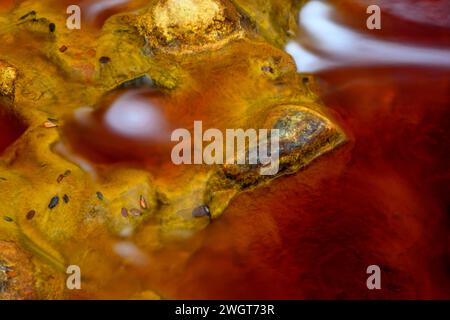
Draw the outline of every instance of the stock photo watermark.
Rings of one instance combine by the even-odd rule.
[[[194,138],[188,129],[180,128],[173,131],[171,137],[171,142],[179,142],[172,148],[171,158],[173,163],[177,165],[186,164],[204,164],[211,165],[216,164],[261,165],[260,172],[261,175],[274,175],[278,173],[279,167],[279,138],[280,134],[278,129],[246,129],[226,129],[224,135],[220,129],[211,128],[203,132],[202,121],[194,121]],[[210,142],[204,148],[203,142]]]
[[[70,30],[77,30],[81,29],[81,8],[77,5],[71,5],[67,7],[66,13],[70,15],[67,19],[66,22],[66,27]]]
[[[68,276],[66,280],[66,287],[70,290],[81,290],[81,268],[76,265],[71,265],[66,268],[66,273]],[[367,267],[366,272],[369,276],[366,281],[367,289],[372,290],[381,290],[381,268],[377,265],[371,265]]]
[[[367,7],[366,13],[371,15],[367,18],[366,25],[369,30],[380,30],[381,28],[381,8],[377,5],[371,5]]]
[[[66,13],[69,15],[66,21],[66,27],[70,30],[81,30],[81,10],[80,6],[76,5],[69,5],[66,10]],[[370,15],[367,19],[366,22],[367,29],[372,30],[381,30],[381,8],[377,5],[369,5],[366,10],[366,13]]]
[[[81,288],[81,270],[79,266],[75,265],[71,265],[67,267],[66,272],[68,275],[66,282],[66,287],[70,290],[80,290]]]
[[[367,267],[366,273],[371,275],[367,278],[366,285],[369,290],[380,290],[381,288],[381,270],[379,266],[377,265],[371,265]]]

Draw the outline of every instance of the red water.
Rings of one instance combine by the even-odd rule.
[[[397,298],[450,298],[450,252],[449,248],[450,208],[450,71],[447,65],[432,65],[425,54],[413,63],[408,63],[410,57],[391,57],[375,56],[365,61],[364,52],[355,52],[348,46],[348,59],[320,53],[317,48],[328,43],[315,43],[314,35],[300,40],[300,45],[309,45],[317,61],[338,63],[334,68],[310,64],[319,71],[316,75],[324,103],[341,115],[343,125],[351,136],[351,142],[342,148],[321,158],[305,170],[294,175],[276,180],[268,186],[242,194],[234,200],[223,216],[204,231],[202,246],[177,272],[165,272],[156,269],[150,283],[166,295],[178,298]],[[411,40],[409,48],[429,43],[434,49],[447,50],[449,24],[438,28],[442,31],[421,36],[422,24],[409,21],[411,33],[403,29],[403,38]],[[373,264],[380,265],[382,274],[382,290],[368,290],[366,286],[366,268]],[[365,26],[358,28],[347,18],[333,11],[340,24],[362,34],[363,39],[374,39]],[[367,17],[361,2],[348,0],[340,4],[340,9],[356,10],[352,16]],[[384,20],[388,26],[402,24],[394,14]],[[393,34],[377,34],[375,39],[390,40],[395,38]],[[161,259],[174,253],[170,251],[161,254]],[[432,9],[433,1],[422,1]],[[362,62],[356,65],[352,63],[360,58]],[[394,1],[399,4],[411,3],[406,1]],[[441,6],[442,10],[448,12],[448,6]],[[403,59],[406,63],[390,62]],[[423,14],[433,14],[433,9]]]
[[[26,127],[13,113],[5,111],[7,108],[0,104],[0,154],[9,146],[20,137],[21,134],[25,131]]]
[[[215,298],[246,299],[305,298],[311,299],[354,298],[411,299],[450,298],[449,230],[450,226],[450,171],[449,167],[450,133],[450,70],[445,60],[448,55],[447,41],[448,25],[428,28],[443,31],[421,36],[422,20],[416,16],[411,25],[411,32],[402,29],[402,44],[398,41],[392,28],[382,33],[372,34],[362,25],[355,24],[353,17],[367,17],[363,2],[349,0],[338,4],[340,9],[331,6],[332,16],[312,16],[312,24],[325,18],[352,32],[351,38],[327,33],[325,22],[316,29],[324,34],[303,33],[310,25],[303,26],[296,45],[311,57],[305,65],[305,54],[295,57],[301,71],[314,70],[321,96],[325,104],[340,116],[340,122],[349,134],[350,140],[346,145],[322,157],[300,173],[277,179],[268,185],[242,194],[233,200],[224,214],[193,239],[166,246],[151,255],[152,264],[146,269],[118,275],[114,284],[108,284],[103,290],[117,296],[125,283],[139,282],[140,287],[150,288],[165,297],[178,298]],[[366,268],[374,264],[381,267],[381,290],[368,290]],[[383,16],[387,27],[404,23],[397,15]],[[375,50],[371,52],[355,49],[354,45]],[[352,15],[340,15],[339,10],[352,11]],[[338,39],[338,46],[333,46],[333,37]],[[407,4],[406,0],[395,3]],[[420,1],[430,4],[434,1]]]
[[[138,160],[154,164],[162,162],[170,162],[171,143],[170,134],[177,127],[174,123],[176,119],[171,119],[168,114],[165,94],[152,89],[129,89],[116,92],[102,98],[96,107],[94,111],[82,109],[78,110],[75,115],[64,127],[64,134],[76,152],[95,162],[115,162],[123,160]]]

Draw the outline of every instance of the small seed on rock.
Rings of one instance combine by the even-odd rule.
[[[140,198],[140,205],[142,209],[146,209],[147,207],[147,203],[144,197],[141,195]]]
[[[139,209],[133,208],[131,210],[130,208],[130,212],[133,216],[137,217],[141,215],[142,213]]]
[[[193,209],[192,214],[193,217],[199,217],[210,216],[210,210],[208,206],[206,205],[202,205]]]
[[[96,195],[99,200],[103,200],[104,198],[103,194],[100,192],[96,192]]]
[[[126,218],[127,216],[128,218],[128,210],[126,208],[122,208],[121,211],[121,215]]]
[[[109,57],[103,56],[101,58],[100,56],[99,62],[103,64],[105,64],[109,63],[111,59]]]
[[[59,50],[62,54],[63,53],[68,49],[68,47],[64,45],[60,47]]]
[[[265,72],[268,72],[273,74],[274,72],[273,68],[270,66],[264,66],[260,68],[262,69],[261,70]]]
[[[36,212],[34,211],[36,210],[31,210],[27,213],[26,218],[29,220],[33,219],[33,216],[34,218]]]
[[[63,201],[66,203],[70,202],[68,201],[70,200],[68,195],[66,194],[64,194],[63,197]]]
[[[54,128],[58,126],[58,125],[50,121],[45,121],[44,123],[44,127],[47,128]]]
[[[53,33],[55,31],[56,27],[54,23],[50,23],[49,26],[49,31]]]
[[[4,220],[8,222],[13,222],[14,221],[11,217],[7,216],[4,216]]]
[[[50,201],[50,202],[48,206],[49,209],[54,209],[52,208],[56,207],[59,202],[59,198],[58,196],[54,196]]]
[[[57,127],[57,124],[56,124],[51,121],[47,121],[45,122],[44,123],[44,127],[47,128],[52,128]]]

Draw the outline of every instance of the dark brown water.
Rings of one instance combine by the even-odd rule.
[[[19,138],[21,134],[25,131],[26,127],[18,118],[18,117],[11,112],[7,112],[4,106],[0,105],[0,153],[2,152],[15,141]]]

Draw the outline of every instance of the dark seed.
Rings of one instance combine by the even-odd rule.
[[[51,31],[53,33],[55,31],[56,27],[54,23],[50,23],[49,26],[50,33]]]
[[[127,216],[128,218],[128,210],[126,208],[122,208],[121,211],[121,215],[126,218]]]
[[[133,216],[137,217],[141,215],[142,214],[140,210],[135,208],[132,208],[131,210],[130,208],[130,212]]]
[[[33,216],[34,218],[36,212],[34,211],[36,210],[31,210],[27,213],[26,218],[29,220],[33,219]]]
[[[60,47],[59,50],[62,54],[63,53],[68,49],[68,47],[64,45]]]
[[[66,193],[65,195],[64,193],[63,198],[64,203],[68,203],[69,201],[70,200],[68,195]]]
[[[96,192],[97,197],[99,200],[103,200],[104,198],[103,194],[100,192]]]
[[[192,213],[193,217],[199,217],[210,216],[210,210],[208,206],[206,205],[202,205],[193,209]]]
[[[59,202],[59,198],[58,196],[54,196],[50,201],[50,202],[48,206],[49,209],[54,209],[52,208],[56,207]]]
[[[265,72],[268,72],[273,74],[274,72],[273,68],[270,66],[264,66],[260,68],[262,69],[261,70]]]
[[[13,222],[14,221],[11,217],[7,216],[4,216],[4,220],[8,222]]]
[[[57,179],[57,182],[60,183],[63,179],[71,174],[71,171],[70,170],[66,170],[64,173],[59,175]]]
[[[103,64],[106,64],[110,62],[111,60],[109,57],[103,56],[101,58],[100,56],[99,62]]]
[[[57,182],[60,183],[63,179],[65,176],[62,174],[60,174],[57,179]]]
[[[304,84],[310,83],[309,82],[309,78],[305,77],[302,79],[302,80]]]

